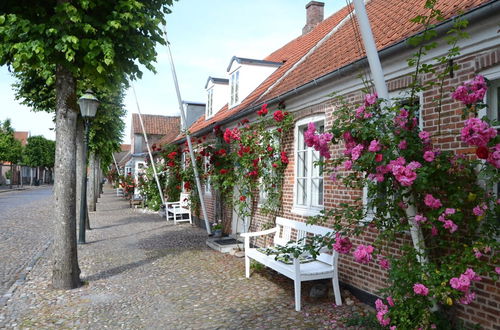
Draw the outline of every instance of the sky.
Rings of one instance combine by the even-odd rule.
[[[223,78],[227,78],[227,67],[232,56],[261,59],[300,35],[306,20],[305,5],[311,0],[181,0],[175,2],[171,14],[167,16],[167,32],[171,47],[182,99],[187,101],[206,102],[205,84],[209,76]],[[137,100],[142,114],[179,115],[179,108],[171,72],[167,48],[161,45],[157,50],[156,74],[145,70],[141,80],[132,82],[137,94]],[[5,66],[0,68],[0,121],[10,118],[16,131],[30,131],[31,135],[42,135],[49,139],[55,140],[53,115],[42,112],[33,112],[15,100],[14,92],[11,86],[14,81]],[[129,90],[124,101],[127,114],[125,118],[126,126],[123,143],[130,143],[130,133],[131,113],[137,113],[137,107],[133,92]],[[326,18],[345,5],[345,1],[339,0],[325,1],[324,13]]]

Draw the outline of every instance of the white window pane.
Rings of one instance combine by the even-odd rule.
[[[305,150],[306,148],[304,137],[305,128],[300,128],[298,132],[298,150]]]
[[[323,179],[313,179],[311,180],[312,186],[311,190],[312,198],[312,202],[314,206],[319,206],[323,205]]]
[[[306,179],[298,179],[297,182],[297,190],[296,203],[299,205],[307,205],[307,201],[306,184]]]
[[[307,151],[301,151],[303,152],[298,152],[298,158],[297,162],[298,170],[298,177],[307,177],[308,173],[308,170],[307,165],[308,167],[307,158]]]

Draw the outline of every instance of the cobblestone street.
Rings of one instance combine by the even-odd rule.
[[[365,307],[345,291],[342,296],[345,302],[347,297],[352,303],[335,308],[332,297],[313,301],[306,297],[311,284],[303,284],[303,311],[294,312],[293,282],[269,270],[254,271],[250,280],[244,277],[244,260],[209,249],[205,242],[207,237],[205,231],[187,224],[174,225],[156,215],[128,208],[128,202],[115,196],[111,189],[105,189],[105,193],[98,203],[98,210],[90,215],[92,230],[88,232],[86,245],[79,247],[79,263],[85,285],[75,290],[54,290],[50,288],[50,248],[41,258],[27,278],[25,283],[19,286],[5,306],[0,306],[0,328],[29,328],[140,329],[261,329],[292,328],[296,329],[343,328],[345,319],[354,313],[366,313]]]
[[[52,220],[50,216],[53,202],[52,195],[52,186],[44,186],[40,187],[27,187],[26,190],[2,190],[0,195],[0,306],[6,298],[4,295],[8,294],[9,289],[15,282],[23,277],[27,267],[29,268],[39,254],[45,251],[52,236]]]

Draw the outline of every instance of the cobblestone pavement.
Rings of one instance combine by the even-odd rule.
[[[29,187],[24,190],[13,190],[0,194],[0,306],[8,295],[9,289],[17,280],[21,280],[25,275],[26,268],[30,268],[37,255],[44,251],[47,247],[52,234],[52,220],[50,216],[51,206],[53,202],[52,195],[52,186],[43,186],[39,187]]]
[[[128,208],[128,203],[115,196],[110,189],[106,189],[98,205],[98,210],[90,215],[92,229],[87,236],[87,244],[79,247],[79,263],[85,285],[75,290],[54,290],[50,288],[50,257],[48,253],[42,257],[29,275],[26,282],[17,289],[12,297],[0,311],[0,328],[31,329],[49,328],[116,329],[292,329],[344,328],[344,319],[354,313],[366,313],[366,307],[347,293],[343,292],[344,301],[351,300],[349,305],[334,307],[332,297],[321,300],[306,299],[311,284],[303,284],[303,310],[295,313],[292,281],[270,270],[254,271],[250,279],[244,277],[244,260],[209,249],[206,245],[206,232],[189,224],[173,225],[156,215]]]

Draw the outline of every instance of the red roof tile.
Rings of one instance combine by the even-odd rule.
[[[180,128],[180,116],[167,116],[146,114],[142,114],[142,118],[144,125],[145,130],[147,134],[158,135],[163,135],[168,134],[172,131],[178,132]],[[143,134],[138,113],[132,113],[132,134]]]
[[[303,62],[270,92],[265,99],[269,99],[281,95],[308,82],[349,64],[365,56],[364,49],[356,20],[349,19],[346,23]],[[411,22],[410,19],[418,15],[429,15],[429,10],[424,8],[425,0],[412,1],[390,0],[373,0],[367,3],[366,8],[369,17],[377,47],[380,50],[407,38],[422,30],[422,26]],[[470,0],[466,1],[452,0],[446,0],[437,2],[437,8],[441,10],[445,18],[451,18],[461,12],[465,12],[479,5],[489,1],[483,0]]]
[[[25,131],[15,131],[14,134],[14,138],[22,142],[21,143],[24,147],[27,143],[27,140],[29,136],[29,132]]]
[[[344,24],[338,26],[340,22],[350,14],[353,8],[349,6],[340,10],[316,26],[312,31],[293,40],[264,59],[284,63],[235,108],[229,109],[226,105],[213,117],[208,120],[203,116],[196,121],[190,128],[191,133],[196,133],[202,129],[231,116],[253,105],[257,105],[270,100],[335,70],[354,62],[365,56],[364,50],[356,21],[348,17]],[[366,7],[378,49],[382,49],[404,40],[422,30],[422,26],[409,21],[417,15],[429,15],[429,10],[424,8],[425,0],[372,0],[367,3]],[[437,6],[442,12],[445,19],[450,18],[462,12],[466,12],[488,1],[489,0],[441,0]],[[339,29],[321,43],[319,42],[335,27]]]
[[[130,151],[131,149],[131,144],[121,144],[120,149],[121,147],[121,151]]]

